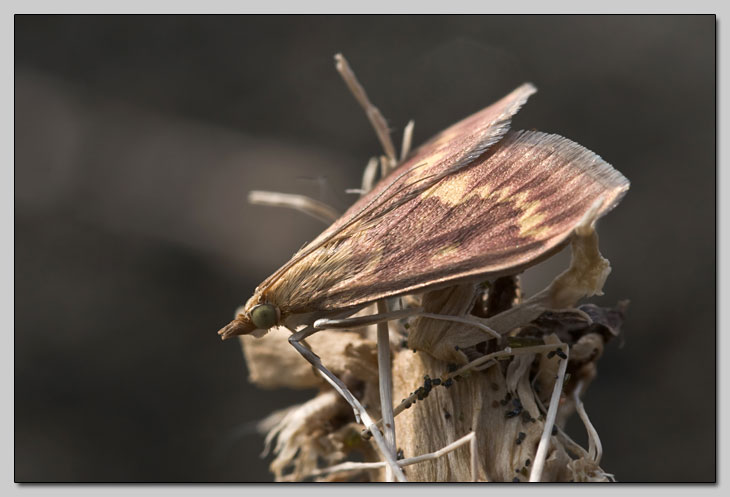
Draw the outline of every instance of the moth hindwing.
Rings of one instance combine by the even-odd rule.
[[[239,334],[260,333],[271,323],[291,327],[313,323],[316,318],[350,314],[367,304],[387,297],[428,290],[470,280],[480,280],[520,272],[563,247],[578,222],[598,199],[602,199],[599,216],[615,207],[629,187],[628,180],[597,155],[564,137],[533,131],[508,132],[510,120],[536,88],[526,83],[495,103],[444,130],[415,151],[340,218],[259,286],[238,317],[218,332],[225,338]]]

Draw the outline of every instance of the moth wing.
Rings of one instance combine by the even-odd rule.
[[[334,223],[314,240],[304,247],[287,263],[259,286],[260,292],[268,292],[270,287],[284,284],[283,281],[306,270],[300,266],[307,255],[335,237],[348,235],[342,233],[347,227],[364,219],[377,219],[390,209],[407,202],[416,195],[446,176],[465,166],[502,138],[508,130],[512,117],[536,90],[532,84],[525,83],[498,101],[445,129],[417,149],[394,171],[376,185],[374,189],[355,203]],[[286,304],[285,299],[278,302],[282,305]]]
[[[561,247],[568,239],[576,225],[599,198],[604,198],[598,216],[612,210],[629,188],[628,180],[596,154],[561,136],[529,131],[509,132],[501,142],[468,165],[382,214],[363,218],[349,225],[303,258],[274,289],[275,298],[286,296],[287,305],[293,313],[301,309],[332,310],[354,306],[391,296],[429,289],[463,280],[518,273]]]

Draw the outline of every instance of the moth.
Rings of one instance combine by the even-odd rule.
[[[479,282],[501,276],[517,274],[557,252],[567,243],[577,222],[599,200],[598,217],[614,208],[629,188],[629,180],[597,155],[562,136],[535,131],[508,131],[512,117],[537,89],[527,82],[491,105],[444,130],[406,157],[399,166],[356,202],[339,219],[258,286],[237,317],[218,332],[223,339],[246,334],[261,336],[272,327],[285,326],[293,332],[305,325],[306,329],[289,338],[293,345],[318,329],[326,326],[368,324],[376,320],[347,317],[380,299],[428,291],[470,281]],[[389,318],[403,317],[396,310]]]

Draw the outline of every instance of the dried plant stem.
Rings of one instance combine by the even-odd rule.
[[[307,196],[303,195],[264,191],[250,191],[248,197],[248,201],[252,204],[271,206],[292,208],[309,215],[329,225],[339,218],[340,214],[337,210],[319,201]]]
[[[379,139],[387,157],[389,168],[394,168],[397,163],[397,159],[394,145],[391,139],[387,123],[385,119],[377,107],[371,103],[364,89],[358,81],[354,73],[351,69],[347,61],[342,54],[335,54],[336,68],[352,93],[364,110]]]
[[[392,394],[392,378],[389,327],[387,322],[382,322],[377,324],[377,340],[379,383],[381,414],[384,424],[384,432],[386,445],[392,457],[396,458],[396,446]],[[377,302],[377,310],[379,314],[388,314],[388,308],[387,301],[381,300]],[[386,465],[386,482],[394,482],[394,476],[390,467]]]
[[[494,338],[501,338],[500,334],[488,326],[479,321],[478,318],[474,317],[464,316],[464,317],[422,312],[418,314],[418,316],[431,319],[449,321],[472,325],[490,335]]]
[[[414,125],[415,124],[413,120],[410,120],[404,129],[401,151],[400,161],[403,161],[407,157],[411,150],[412,140]]]
[[[558,347],[554,344],[547,344],[534,346],[515,348],[506,347],[505,349],[478,358],[450,373],[444,375],[440,378],[442,383],[450,379],[453,379],[470,371],[475,370],[483,371],[488,368],[497,364],[497,360],[522,355],[553,351]],[[398,415],[417,400],[418,393],[414,392],[393,408],[394,417]],[[374,425],[382,427],[383,419],[379,419]]]
[[[371,190],[375,184],[376,180],[379,162],[377,157],[372,157],[369,161],[364,171],[361,186],[361,191],[363,195]]]
[[[433,460],[444,456],[469,442],[471,457],[472,481],[477,481],[477,454],[476,435],[473,431],[439,450],[431,453],[404,459],[398,461],[398,466],[404,467],[430,460]],[[367,463],[357,462],[347,462],[335,465],[312,472],[307,476],[314,477],[340,472],[344,472],[356,470],[377,469],[387,467],[384,461]]]
[[[531,482],[540,482],[550,443],[550,439],[557,414],[560,399],[562,392],[563,383],[568,362],[569,347],[563,343],[562,348],[565,355],[561,360],[551,399],[546,416],[543,432],[538,447],[529,480]]]

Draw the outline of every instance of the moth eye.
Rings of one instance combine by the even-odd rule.
[[[254,325],[259,329],[268,329],[276,325],[278,320],[278,313],[276,307],[271,304],[259,304],[252,309],[251,314],[251,319]]]

